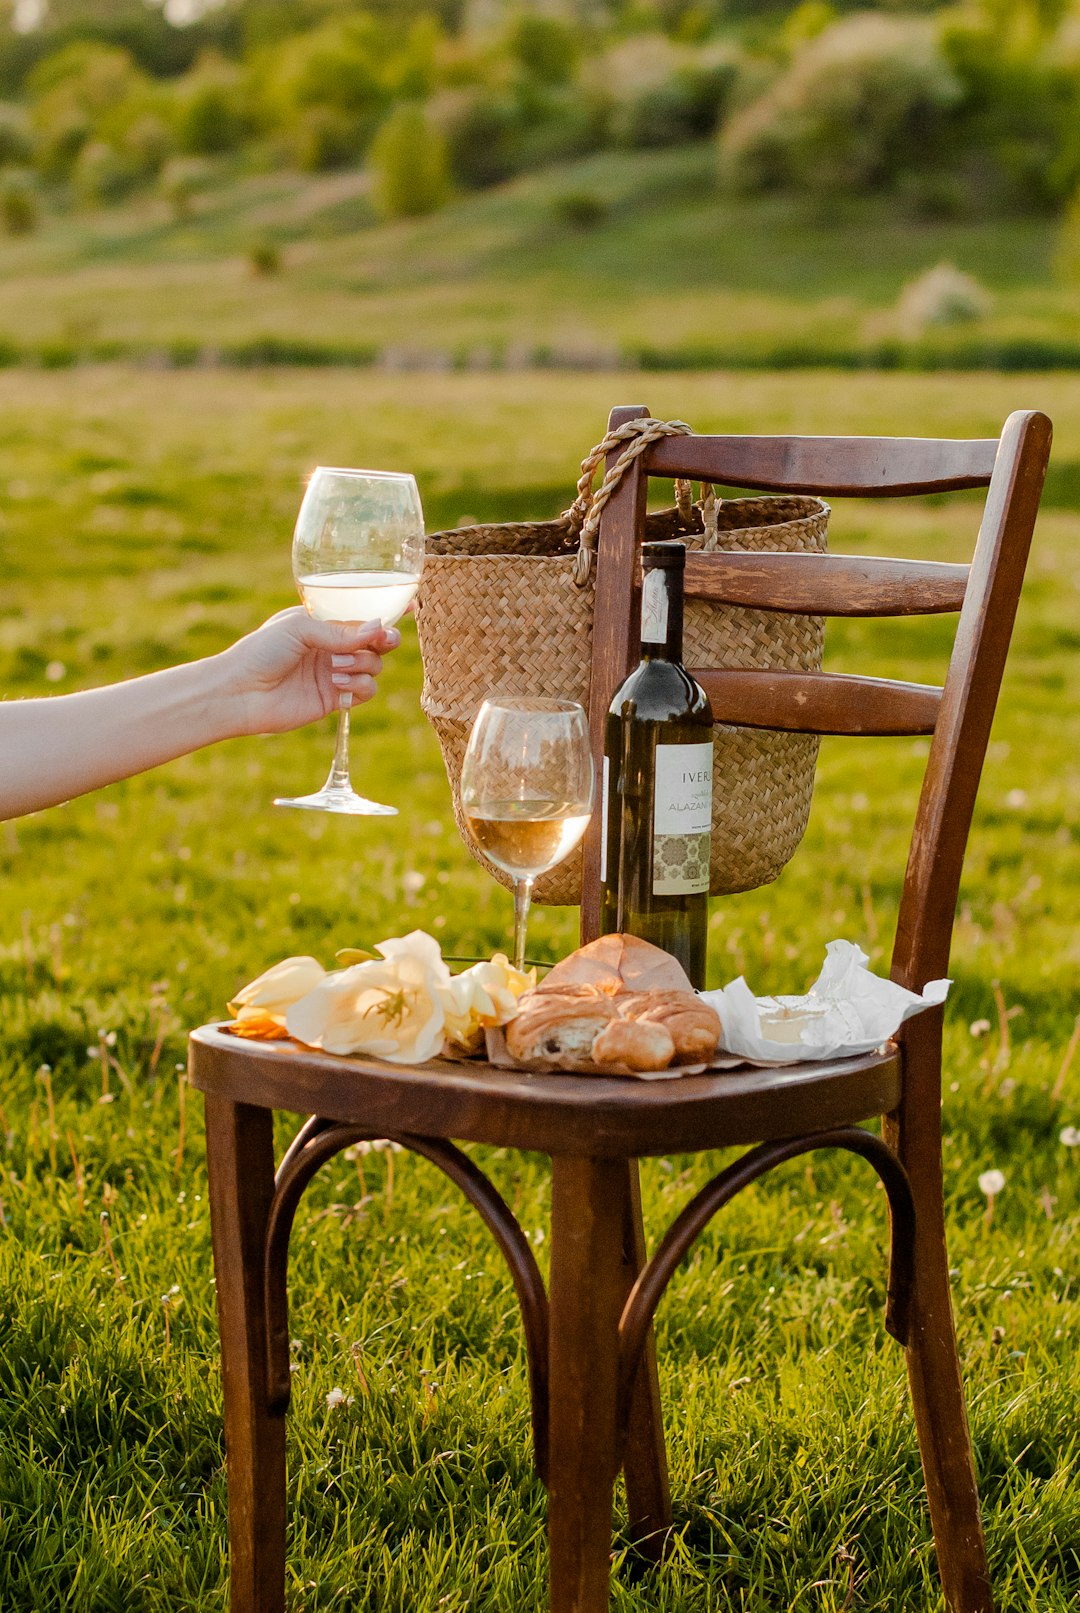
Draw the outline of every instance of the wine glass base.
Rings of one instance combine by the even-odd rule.
[[[272,802],[274,806],[357,816],[398,816],[398,808],[366,799],[349,788],[326,788],[298,798],[277,798]]]

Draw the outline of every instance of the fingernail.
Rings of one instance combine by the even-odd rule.
[[[331,681],[337,688],[347,688],[350,683],[350,678],[348,674],[344,673],[331,673]]]
[[[331,663],[333,667],[342,668],[351,667],[354,657],[350,654],[335,654],[331,656]]]
[[[401,633],[395,628],[390,628],[386,630],[386,640],[390,647],[396,647],[400,645],[401,641]]]

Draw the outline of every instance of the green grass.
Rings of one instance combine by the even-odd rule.
[[[705,428],[992,432],[1012,405],[1042,405],[1058,422],[1057,493],[1041,520],[963,887],[947,1027],[946,1156],[954,1298],[1001,1613],[1065,1613],[1080,1592],[1076,1353],[1080,1158],[1058,1136],[1080,1120],[1080,1058],[1053,1095],[1077,1008],[1079,521],[1068,468],[1080,462],[1080,402],[1064,379],[853,375],[593,377],[407,376],[313,372],[155,374],[119,367],[0,375],[0,690],[13,697],[72,688],[212,650],[290,598],[288,540],[302,472],[316,460],[415,467],[430,515],[553,513],[612,403],[635,397]],[[216,1336],[199,1104],[177,1081],[187,1027],[220,1014],[233,988],[285,953],[369,943],[419,924],[464,954],[505,945],[511,905],[457,842],[437,748],[418,712],[419,659],[410,633],[357,724],[357,781],[402,808],[390,827],[274,814],[270,796],[319,781],[329,758],[330,730],[228,744],[0,832],[0,1606],[37,1613],[224,1609],[226,1528]],[[817,1157],[747,1191],[698,1244],[663,1301],[658,1329],[680,1543],[658,1579],[638,1582],[618,1540],[613,1607],[663,1613],[941,1609],[900,1352],[882,1332],[884,1203],[858,1162]],[[524,1353],[511,1287],[475,1217],[422,1161],[382,1154],[331,1164],[305,1198],[294,1238],[292,1325],[297,1368],[289,1426],[291,1607],[397,1613],[540,1610],[544,1599],[543,1494],[528,1465]],[[921,741],[826,742],[805,848],[775,886],[713,906],[712,977],[744,972],[757,989],[799,987],[817,968],[825,940],[845,934],[885,958],[899,890],[899,858],[926,746]],[[971,547],[976,507],[964,499],[836,509],[833,547],[958,559]],[[834,627],[830,665],[931,679],[940,672],[947,622]],[[547,1178],[543,1159],[476,1149],[538,1246],[546,1254]],[[645,1169],[646,1220],[653,1240],[718,1163],[715,1157],[653,1161]],[[551,958],[573,944],[573,912],[537,911],[531,947]],[[976,1179],[992,1166],[1007,1176],[990,1221]],[[1016,1014],[1002,1046],[991,981]],[[329,1410],[331,1387],[353,1398]]]
[[[1047,218],[929,221],[887,196],[824,202],[785,197],[743,201],[717,192],[713,148],[707,143],[659,153],[608,153],[533,174],[489,192],[464,196],[429,219],[375,224],[362,175],[250,174],[223,166],[196,199],[193,216],[177,223],[163,200],[146,195],[122,207],[49,218],[39,235],[0,244],[0,349],[56,366],[82,355],[149,354],[175,362],[249,362],[253,350],[334,362],[366,362],[389,349],[393,362],[488,367],[505,363],[612,367],[618,363],[687,368],[881,362],[904,366],[1078,366],[1080,293],[1053,277],[1057,223]],[[905,282],[942,260],[975,274],[995,295],[991,315],[973,325],[944,329],[914,345],[902,339],[890,313]],[[560,222],[558,203],[568,192],[593,194],[610,204],[607,219],[588,231]],[[266,235],[283,245],[283,271],[253,278],[247,257],[252,241]]]

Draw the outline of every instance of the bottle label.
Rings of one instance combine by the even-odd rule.
[[[608,757],[605,753],[603,760],[601,828],[600,868],[600,880],[603,884],[607,879],[607,852],[609,817],[609,791],[610,765]]]
[[[710,880],[713,746],[709,741],[696,744],[656,744],[653,838],[653,893],[657,895],[697,894],[708,891]]]
[[[645,571],[643,578],[641,616],[641,643],[666,644],[668,635],[668,597],[666,570],[658,568]]]

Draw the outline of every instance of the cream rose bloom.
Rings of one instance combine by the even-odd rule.
[[[453,1045],[469,1053],[478,1051],[482,1041],[484,1028],[507,1024],[517,1014],[517,1000],[535,981],[535,971],[526,974],[513,968],[505,954],[499,953],[488,962],[479,963],[451,978],[442,991],[445,1015],[445,1035]]]
[[[244,987],[228,1005],[236,1020],[237,1027],[266,1034],[273,1026],[284,1033],[287,1010],[326,978],[326,971],[317,960],[309,956],[295,956],[278,963]]]
[[[377,948],[383,959],[360,963],[326,977],[286,1012],[288,1033],[308,1045],[336,1054],[368,1053],[392,1062],[419,1064],[434,1056],[442,1046],[444,1018],[442,991],[450,977],[436,941],[422,931],[381,943]]]

